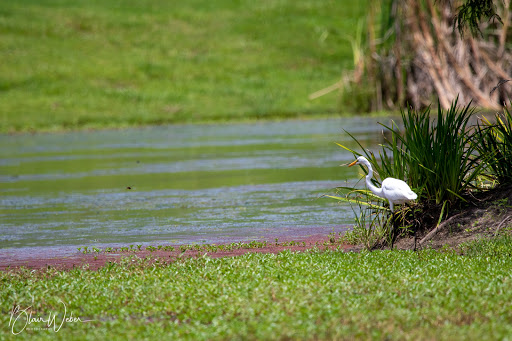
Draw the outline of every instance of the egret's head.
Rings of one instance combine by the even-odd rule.
[[[367,162],[366,158],[362,156],[359,156],[357,159],[348,165],[349,167],[359,164],[365,164],[363,163]]]

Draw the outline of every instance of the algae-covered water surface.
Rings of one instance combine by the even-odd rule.
[[[338,166],[352,159],[351,154],[336,146],[334,142],[351,144],[343,129],[350,131],[370,146],[377,143],[374,139],[380,129],[374,118],[341,118],[327,120],[274,122],[222,125],[191,125],[156,127],[127,130],[24,135],[0,135],[0,249],[10,248],[95,245],[213,242],[269,238],[286,233],[305,235],[317,232],[342,231],[354,220],[351,208],[320,196],[337,186],[358,180],[357,170]]]

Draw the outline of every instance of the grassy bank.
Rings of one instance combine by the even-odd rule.
[[[182,260],[169,264],[155,264],[127,259],[121,265],[111,265],[96,271],[83,270],[35,272],[28,271],[0,273],[1,323],[3,336],[12,336],[9,327],[10,309],[16,305],[23,309],[31,305],[34,317],[47,318],[48,314],[58,314],[57,323],[62,319],[64,303],[70,316],[94,320],[86,323],[65,323],[58,332],[43,330],[24,330],[19,334],[44,339],[68,339],[74,335],[94,339],[107,337],[111,339],[148,338],[163,335],[171,339],[273,339],[294,338],[317,339],[342,339],[365,338],[474,340],[503,338],[512,333],[512,312],[508,304],[512,299],[512,292],[509,283],[512,279],[511,239],[503,236],[500,242],[473,244],[464,248],[465,257],[452,252],[424,251],[384,251],[353,253],[312,251],[303,253],[283,252],[279,254],[249,254],[238,257],[213,259],[208,257]],[[27,327],[36,328],[45,323],[33,323]],[[24,325],[19,321],[18,330]]]
[[[352,50],[346,37],[355,35],[357,21],[365,14],[365,2],[273,1],[258,2],[223,0],[214,2],[202,0],[180,2],[157,0],[119,2],[50,0],[38,1],[2,1],[0,8],[0,126],[0,132],[90,127],[113,127],[133,125],[272,117],[291,117],[299,115],[322,114],[336,110],[336,93],[312,101],[308,100],[308,95],[337,81],[342,69],[352,66]]]

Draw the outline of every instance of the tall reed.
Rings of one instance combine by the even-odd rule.
[[[404,132],[402,136],[396,129],[392,131],[402,143],[402,151],[408,167],[408,178],[410,185],[420,190],[422,200],[433,201],[439,204],[445,201],[453,202],[457,200],[472,184],[476,177],[480,174],[482,167],[475,152],[475,146],[471,143],[473,128],[468,127],[468,122],[475,110],[468,105],[464,107],[457,107],[457,98],[445,112],[438,103],[437,119],[431,120],[430,107],[420,112],[412,109],[402,112],[402,118],[404,126]]]
[[[476,149],[484,159],[489,175],[493,176],[500,184],[512,184],[512,115],[506,106],[502,113],[496,113],[495,118],[495,123],[492,123],[488,120],[484,118],[478,124],[473,143]]]

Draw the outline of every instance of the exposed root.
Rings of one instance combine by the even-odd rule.
[[[437,226],[424,237],[419,241],[420,246],[422,246],[436,235],[439,230],[443,229],[443,228],[451,223],[462,215],[462,213],[458,213],[460,214],[455,215],[448,219],[443,222]]]

